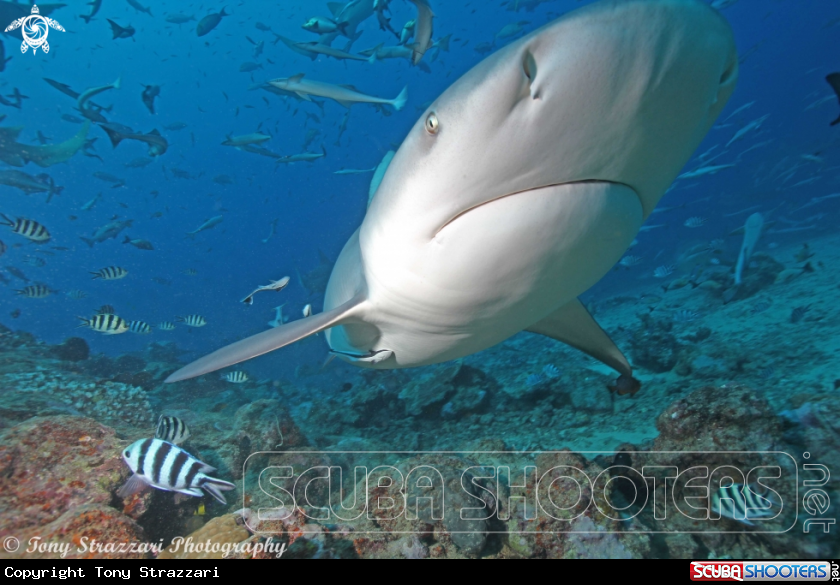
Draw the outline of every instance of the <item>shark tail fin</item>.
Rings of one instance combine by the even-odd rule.
[[[449,52],[449,45],[452,34],[449,34],[444,37],[438,40],[436,44],[440,49],[446,52]]]
[[[90,248],[93,248],[94,244],[94,241],[90,239],[82,237],[79,238],[84,241]]]
[[[334,326],[350,321],[366,299],[365,294],[358,294],[345,303],[328,311],[292,322],[255,335],[218,350],[180,369],[168,377],[165,382],[170,383],[192,378],[218,370],[264,354],[286,346],[299,340]]]

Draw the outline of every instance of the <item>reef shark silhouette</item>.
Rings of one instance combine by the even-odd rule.
[[[46,145],[30,145],[17,142],[18,136],[24,127],[0,127],[0,160],[12,166],[21,167],[30,162],[42,167],[47,167],[61,162],[65,162],[73,156],[84,146],[86,137],[90,127],[90,122],[86,121],[76,135],[61,143]]]

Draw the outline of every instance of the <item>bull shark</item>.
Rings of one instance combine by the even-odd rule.
[[[113,89],[119,89],[121,85],[121,79],[119,77],[114,83],[102,86],[89,88],[82,93],[77,97],[77,104],[76,106],[78,110],[84,113],[86,109],[86,103],[94,96],[105,91]]]
[[[738,59],[731,27],[718,13],[699,0],[611,0],[594,3],[569,13],[491,55],[460,78],[426,109],[394,156],[360,226],[343,247],[327,285],[323,311],[236,342],[195,361],[167,377],[167,383],[192,378],[265,354],[322,331],[334,355],[363,368],[390,369],[430,365],[473,354],[526,330],[572,345],[620,373],[612,389],[620,394],[632,394],[640,388],[627,359],[577,298],[606,274],[631,245],[640,228],[702,140],[732,94],[738,77]]]
[[[47,145],[31,145],[18,143],[17,139],[23,127],[0,127],[0,160],[12,166],[21,167],[30,162],[42,167],[46,167],[69,160],[73,156],[85,145],[85,141],[90,125],[90,121],[86,121],[77,134],[65,141],[60,143]]]
[[[412,47],[413,52],[412,61],[414,65],[418,64],[431,44],[432,30],[433,26],[432,22],[434,15],[430,6],[427,0],[409,0],[416,5],[418,13],[415,22],[415,41]]]
[[[115,220],[97,229],[91,238],[79,237],[91,248],[98,243],[102,243],[108,239],[114,239],[125,229],[132,226],[133,220]]]
[[[342,60],[370,61],[368,58],[356,55],[316,42],[305,42],[303,43],[297,43],[297,46],[306,51],[313,54],[320,54]]]
[[[363,22],[374,14],[374,0],[351,0],[343,5],[339,2],[332,2],[327,4],[333,16],[333,20],[338,26],[338,30],[329,33],[323,34],[319,37],[319,43],[326,45],[330,45],[335,38],[340,35],[345,36],[351,40],[344,51],[349,51],[350,46],[362,34],[356,32],[356,28]]]
[[[349,85],[335,85],[330,83],[305,79],[305,74],[301,73],[288,78],[280,78],[269,81],[270,85],[279,89],[297,94],[302,99],[310,101],[312,96],[329,98],[348,108],[355,103],[388,104],[398,111],[404,107],[407,100],[407,85],[395,98],[390,100],[364,94]]]
[[[148,146],[148,156],[153,157],[159,156],[165,153],[168,148],[168,142],[156,128],[145,134],[135,132],[133,129],[124,125],[115,123],[100,123],[99,125],[107,134],[114,149],[118,146],[122,140],[134,140],[146,143]]]
[[[57,186],[52,178],[47,175],[43,174],[34,177],[21,171],[13,170],[4,170],[0,172],[0,184],[5,185],[19,189],[28,195],[32,193],[47,192],[47,202],[49,202],[54,195],[60,193],[64,187]]]

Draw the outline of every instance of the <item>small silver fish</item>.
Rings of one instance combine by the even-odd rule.
[[[696,216],[688,218],[684,223],[684,226],[690,228],[696,228],[701,227],[706,224],[707,220],[706,218]]]

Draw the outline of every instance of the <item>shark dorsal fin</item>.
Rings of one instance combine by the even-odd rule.
[[[345,4],[341,2],[328,2],[327,5],[334,18],[337,18],[344,8]]]

